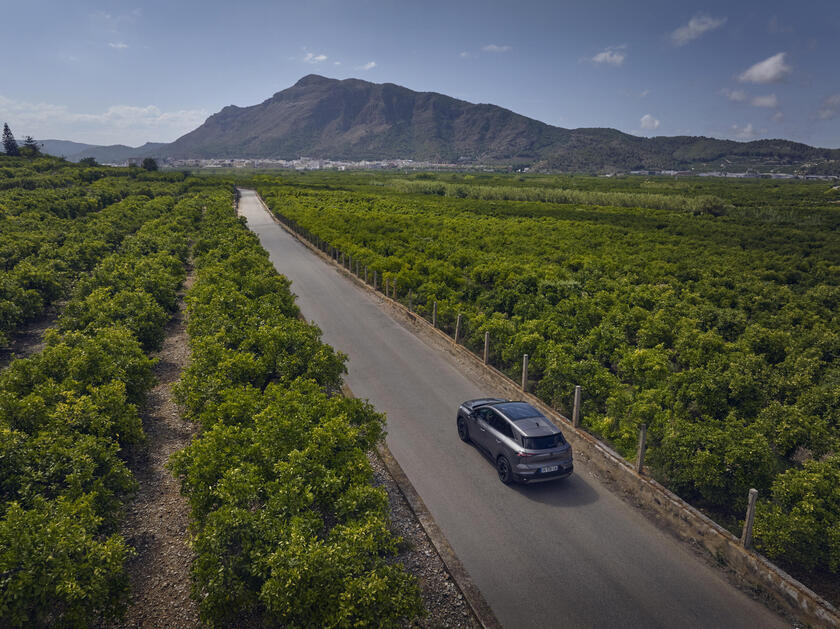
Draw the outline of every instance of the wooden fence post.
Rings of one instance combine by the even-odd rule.
[[[484,344],[483,361],[485,365],[489,363],[489,351],[490,335],[489,330],[485,332]]]
[[[436,327],[437,311],[437,301],[433,302],[432,319],[432,324],[433,328]]]
[[[576,384],[575,389],[574,397],[573,418],[573,427],[580,427],[580,416],[581,394],[581,386]]]
[[[522,369],[522,373],[521,388],[522,392],[527,392],[528,366],[529,357],[527,353],[523,355]]]
[[[640,427],[637,453],[636,468],[637,473],[642,474],[643,472],[646,447],[646,424],[642,423]]]
[[[752,536],[756,502],[758,491],[752,487],[749,492],[747,511],[741,538],[741,544],[746,550],[752,546]]]
[[[455,330],[454,339],[455,344],[459,343],[458,342],[461,329],[462,317],[462,313],[458,313],[456,321],[456,326]]]

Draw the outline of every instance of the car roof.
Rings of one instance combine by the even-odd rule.
[[[513,421],[517,421],[534,417],[545,417],[540,411],[527,402],[519,401],[506,401],[491,405],[500,411],[509,419]]]
[[[482,407],[488,407],[496,409],[505,417],[512,422],[513,426],[524,436],[535,437],[557,434],[561,430],[541,412],[530,404],[523,401],[513,401],[501,398],[480,398],[464,401],[463,405],[471,409]]]
[[[528,403],[521,401],[507,401],[490,405],[499,411],[514,424],[514,425],[524,436],[543,436],[555,434],[560,431],[543,413]]]

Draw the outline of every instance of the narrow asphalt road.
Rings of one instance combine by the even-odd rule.
[[[471,380],[457,368],[453,357],[421,340],[386,312],[379,299],[358,287],[283,230],[265,211],[253,190],[242,193],[240,211],[269,253],[278,271],[289,278],[304,316],[321,327],[325,341],[349,356],[347,383],[357,396],[368,399],[387,416],[387,443],[502,624],[507,628],[562,627],[716,627],[772,628],[789,626],[776,615],[729,584],[724,577],[613,494],[579,461],[574,475],[565,481],[522,487],[506,487],[499,482],[492,463],[471,446],[458,440],[455,425],[456,406],[465,399],[497,394]]]

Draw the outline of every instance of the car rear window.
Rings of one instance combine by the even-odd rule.
[[[500,410],[509,418],[514,421],[521,419],[544,416],[539,411],[529,404],[522,402],[513,402],[496,405],[496,407]]]
[[[555,433],[557,434],[535,437],[523,437],[523,444],[526,449],[538,450],[543,449],[548,449],[556,447],[565,443],[565,439],[561,433]]]

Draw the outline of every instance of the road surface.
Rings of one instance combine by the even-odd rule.
[[[492,463],[473,447],[458,440],[455,422],[457,404],[466,399],[498,394],[466,377],[451,355],[426,343],[389,315],[379,298],[360,288],[282,229],[268,214],[253,191],[243,190],[239,209],[268,252],[278,271],[289,278],[304,316],[322,328],[324,341],[349,356],[347,383],[356,396],[369,399],[378,410],[387,414],[387,444],[480,590],[505,628],[578,627],[772,628],[790,626],[766,608],[736,589],[689,549],[659,529],[606,488],[579,460],[575,472],[567,481],[513,488],[500,484]]]

